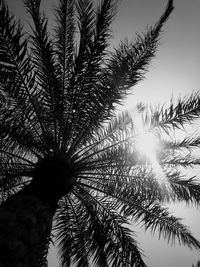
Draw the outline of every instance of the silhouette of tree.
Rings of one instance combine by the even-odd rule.
[[[110,26],[116,12],[117,0],[103,0],[95,10],[91,0],[60,0],[56,10],[57,26],[53,36],[48,32],[46,16],[40,12],[40,0],[24,0],[25,7],[32,19],[31,27],[32,33],[28,36],[24,34],[21,26],[10,13],[4,0],[0,0],[0,165],[0,194],[1,198],[0,215],[0,266],[47,266],[46,257],[51,236],[52,224],[56,235],[62,266],[69,266],[75,261],[79,267],[94,266],[146,266],[133,234],[129,229],[130,220],[141,222],[145,228],[157,232],[169,241],[174,242],[176,238],[179,243],[194,248],[200,248],[200,244],[180,220],[170,214],[167,209],[161,206],[163,202],[179,200],[197,204],[200,200],[200,187],[192,178],[188,179],[182,177],[178,167],[199,164],[199,160],[190,156],[182,157],[177,151],[199,146],[199,138],[187,138],[178,143],[162,139],[164,134],[170,136],[171,130],[182,127],[186,121],[191,121],[200,115],[199,95],[193,95],[188,99],[179,101],[177,105],[172,104],[168,109],[152,110],[146,113],[144,107],[138,107],[143,114],[143,123],[158,139],[162,148],[157,155],[161,169],[169,185],[157,182],[151,159],[145,156],[136,149],[138,135],[134,119],[127,112],[115,117],[114,113],[116,105],[121,103],[132,87],[143,79],[150,61],[155,54],[162,28],[173,9],[173,1],[169,0],[166,10],[156,24],[148,29],[144,35],[137,35],[135,43],[124,41],[112,52],[108,51],[110,36]]]

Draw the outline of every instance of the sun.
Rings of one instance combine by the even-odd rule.
[[[155,157],[156,151],[158,147],[158,142],[156,138],[152,133],[146,132],[141,132],[143,133],[139,133],[139,134],[136,141],[137,142],[136,144],[138,151],[146,156],[151,159],[153,157]]]
[[[159,145],[160,145],[158,140],[154,134],[150,132],[146,131],[145,133],[144,131],[139,133],[136,142],[136,146],[138,151],[141,155],[145,156],[150,164],[155,175],[155,177],[157,181],[160,185],[161,186],[165,185],[165,187],[169,188],[168,182],[164,172],[163,171],[162,167],[161,167],[157,158],[157,152],[159,149]]]
[[[156,137],[153,133],[147,131],[145,132],[143,131],[139,133],[136,141],[136,145],[138,152],[147,158],[151,166],[158,184],[162,187],[164,186],[169,192],[171,191],[171,187],[163,170],[157,158],[157,153],[160,148],[159,140]]]
[[[137,114],[134,118],[134,122],[136,131],[136,138],[135,143],[136,141],[136,147],[139,153],[142,154],[150,159],[151,159],[155,158],[156,154],[157,149],[158,151],[159,145],[158,138],[148,129],[146,129],[146,128],[142,119],[142,118],[141,114]]]
[[[153,133],[148,129],[146,129],[143,122],[140,114],[134,118],[134,119],[137,132],[135,141],[135,145],[137,150],[140,154],[141,156],[146,158],[148,163],[151,167],[155,175],[155,178],[162,188],[163,185],[170,190],[170,186],[166,176],[161,165],[160,164],[158,158],[158,154],[161,147],[159,140],[154,133]]]
[[[151,165],[153,169],[156,174],[160,174],[161,170],[161,167],[157,159],[157,155],[156,155],[159,148],[159,143],[157,139],[152,133],[148,132],[140,132],[138,135],[136,142],[136,146],[139,153],[143,156],[145,156]]]

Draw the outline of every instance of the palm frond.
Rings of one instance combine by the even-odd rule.
[[[87,219],[86,223],[83,217],[81,221],[84,225],[83,229],[87,238],[83,238],[86,239],[88,244],[88,253],[93,255],[91,260],[95,266],[103,267],[104,266],[121,266],[121,264],[132,264],[132,266],[146,266],[141,258],[140,252],[134,240],[130,235],[130,230],[122,225],[128,222],[124,218],[118,215],[111,211],[112,205],[108,201],[104,201],[102,197],[92,196],[92,194],[80,187],[76,187],[74,192],[78,199],[80,199],[81,203],[80,205],[85,207],[81,214],[87,214]],[[60,223],[64,225],[67,223],[63,222],[61,218]],[[66,206],[65,208],[66,212],[67,212]],[[109,205],[111,206],[109,210]]]
[[[26,59],[25,61],[25,57],[27,50],[27,41],[25,38],[22,42],[23,33],[22,32],[22,28],[20,24],[16,22],[13,15],[10,15],[7,5],[6,5],[4,0],[0,0],[0,11],[1,17],[0,32],[1,36],[0,37],[0,43],[1,51],[0,49],[1,59],[0,65],[1,69],[1,73],[5,73],[6,74],[19,71],[16,69],[18,68],[22,68],[24,64],[27,68],[23,68],[27,71],[27,74],[30,70],[30,66],[28,66],[28,63]]]
[[[56,10],[57,26],[55,30],[56,32],[56,51],[58,58],[59,65],[59,69],[61,72],[62,85],[63,95],[67,93],[68,92],[69,88],[69,81],[72,74],[74,62],[74,56],[75,52],[74,41],[75,28],[74,9],[75,2],[72,0],[60,0],[59,2],[59,6]],[[65,89],[67,92],[64,92]]]
[[[185,155],[175,153],[174,149],[189,147],[189,145],[194,146],[198,144],[198,138],[184,140],[177,142],[166,141],[160,139],[160,148],[157,154],[157,160],[162,171],[158,174],[154,171],[150,161],[146,159],[134,148],[137,142],[137,133],[130,115],[123,114],[118,117],[106,127],[99,131],[93,139],[84,147],[86,148],[75,155],[75,159],[80,166],[80,172],[79,177],[83,183],[89,184],[104,189],[105,184],[111,192],[117,190],[126,192],[127,196],[136,195],[140,200],[147,199],[150,201],[159,201],[163,202],[180,200],[189,203],[189,198],[191,204],[199,205],[199,185],[185,179],[176,168],[181,166],[185,167],[195,165],[199,165],[199,159],[191,157],[191,154]],[[168,184],[162,183],[163,178]]]
[[[185,167],[189,166],[191,167],[195,165],[199,165],[200,163],[200,159],[196,158],[193,158],[188,155],[188,156],[184,158],[178,157],[180,156],[174,157],[171,159],[167,159],[162,161],[162,164],[172,165],[177,166],[181,166]]]
[[[85,76],[87,76],[88,68],[91,56],[92,56],[92,51],[91,53],[93,39],[93,35],[95,19],[94,9],[93,4],[90,0],[84,1],[81,0],[76,2],[76,8],[78,15],[78,25],[80,37],[79,39],[79,43],[75,57],[74,64],[74,72],[72,77],[70,81],[70,87],[73,88],[73,94],[70,103],[71,103],[69,108],[68,115],[68,119],[66,127],[69,127],[69,119],[72,123],[72,125],[78,124],[77,120],[77,116],[79,116],[78,111],[80,107],[79,104],[82,95],[84,96],[81,91],[83,90],[85,82]],[[85,112],[81,110],[81,108],[80,111]]]
[[[170,177],[170,181],[171,187],[175,194],[175,199],[180,201],[184,201],[187,203],[199,205],[200,201],[200,184],[196,178],[194,177],[189,178],[183,177],[180,175],[172,175],[174,176]]]
[[[122,91],[121,93],[127,89],[134,85],[143,78],[144,74],[145,74],[150,61],[155,54],[158,44],[160,34],[163,26],[173,9],[173,1],[169,1],[165,11],[158,22],[156,23],[154,27],[150,27],[146,34],[142,36],[138,35],[135,43],[129,43],[128,41],[122,42],[118,49],[113,54],[109,64],[108,63],[108,68],[110,72],[110,80],[108,83],[111,87],[115,87],[119,92]]]
[[[80,96],[77,96],[77,99],[83,99],[84,110],[87,112],[82,114],[81,101],[78,105],[78,112],[76,107],[72,108],[73,113],[73,119],[74,123],[78,122],[76,127],[79,135],[71,149],[80,144],[80,140],[85,140],[84,136],[91,135],[95,126],[95,129],[104,121],[110,117],[114,108],[114,104],[118,104],[126,94],[126,89],[134,85],[137,78],[137,69],[140,72],[145,69],[155,52],[158,42],[159,34],[164,23],[173,9],[172,1],[169,1],[169,4],[159,22],[140,39],[136,44],[132,44],[121,52],[121,48],[117,49],[115,55],[110,59],[110,63],[105,64],[99,60],[99,56],[103,55],[103,50],[101,53],[97,52],[97,58],[95,56],[96,50],[92,53],[93,49],[91,48],[87,61],[93,59],[89,62],[90,69],[87,68],[80,72],[83,73],[77,77],[83,77],[84,81],[81,84]],[[89,22],[93,20],[88,15],[92,16],[92,6],[89,7],[87,16],[90,18]],[[113,14],[115,1],[109,1],[111,8]],[[88,34],[90,34],[90,30],[95,26],[88,24]],[[120,73],[120,71],[116,71],[118,64],[124,74]],[[117,82],[117,78],[122,80],[126,83],[122,86],[121,82]],[[93,66],[93,63],[96,63],[96,58],[101,64]],[[123,64],[128,64],[130,69],[124,68]],[[111,20],[109,14],[108,17],[108,27]],[[86,104],[84,100],[86,96],[87,102]],[[72,103],[78,103],[74,99]],[[87,81],[87,76],[90,82],[89,84]],[[86,47],[90,45],[88,41]],[[126,47],[126,43],[121,46]],[[78,64],[79,68],[82,64]],[[126,74],[126,78],[122,77]],[[75,97],[77,93],[74,92]],[[81,129],[79,131],[77,126]],[[84,14],[84,8],[82,12]],[[135,55],[139,53],[139,56]],[[89,35],[88,40],[90,40]],[[120,55],[125,53],[125,55]],[[131,81],[127,83],[128,80]]]
[[[1,103],[1,134],[5,135],[8,127],[12,131],[16,131],[11,127],[14,127],[14,123],[10,124],[10,119],[13,118],[20,127],[20,134],[29,136],[32,141],[35,139],[39,142],[38,146],[44,146],[45,142],[40,133],[45,131],[39,110],[43,111],[40,100],[34,92],[35,88],[35,76],[32,71],[31,60],[27,48],[27,40],[23,34],[21,25],[15,21],[14,16],[10,15],[8,8],[4,1],[0,1],[0,7],[1,20],[0,25],[0,55],[1,59],[0,66],[0,76],[1,80],[0,85],[0,91],[3,97]]]
[[[66,127],[66,122],[69,118],[71,98],[71,94],[70,81],[72,77],[74,69],[75,47],[75,40],[74,42],[75,34],[75,20],[74,16],[75,10],[75,1],[71,0],[60,0],[59,5],[56,9],[57,26],[55,30],[56,34],[55,39],[55,49],[57,56],[57,66],[59,78],[61,82],[62,102],[61,106],[62,110],[59,120],[60,128],[58,140],[60,143],[60,139],[67,135],[67,130],[63,128]]]
[[[55,227],[57,234],[57,238],[59,241],[59,246],[60,248],[59,253],[61,258],[61,262],[62,266],[70,266],[70,263],[75,262],[77,263],[77,266],[89,266],[88,257],[89,259],[88,250],[88,242],[85,235],[86,228],[85,227],[88,220],[87,214],[85,212],[83,207],[77,199],[68,196],[62,204],[61,209],[58,214],[57,222]]]
[[[52,149],[56,151],[58,149],[56,145],[58,134],[58,121],[61,115],[62,109],[63,108],[59,108],[62,102],[62,96],[60,82],[56,74],[56,67],[54,54],[52,41],[49,39],[49,35],[47,29],[47,21],[44,15],[40,13],[40,0],[30,0],[32,1],[23,0],[28,13],[30,14],[33,20],[34,24],[34,28],[32,28],[33,33],[31,36],[32,44],[32,48],[31,48],[33,56],[32,60],[35,67],[36,78],[38,83],[38,90],[42,95],[43,99],[42,100],[43,105],[46,107],[46,114],[49,125],[48,126],[47,132],[53,133],[53,145]]]
[[[30,128],[26,127],[26,119],[22,120],[22,117],[21,110],[18,114],[16,109],[14,115],[15,116],[11,116],[12,119],[8,118],[3,118],[1,122],[2,123],[0,131],[0,137],[5,139],[4,140],[4,145],[8,147],[9,146],[17,146],[21,148],[27,149],[34,155],[40,157],[41,153],[43,153],[43,149],[44,147],[41,143],[41,139],[38,139],[31,130]]]
[[[178,240],[179,244],[182,245],[181,244],[189,247],[190,248],[194,248],[199,249],[200,247],[200,243],[192,234],[188,229],[187,227],[182,224],[181,225],[180,219],[177,218],[169,214],[169,212],[165,209],[160,207],[160,205],[155,204],[151,205],[149,204],[145,207],[146,211],[143,213],[142,208],[139,213],[138,211],[135,207],[135,204],[133,207],[129,207],[124,209],[124,212],[126,216],[133,216],[133,219],[140,220],[144,225],[146,229],[150,228],[152,232],[158,231],[160,237],[162,235],[164,239],[167,239],[169,243],[170,241],[175,244],[175,240]]]
[[[183,129],[187,122],[188,123],[192,123],[194,120],[199,118],[200,110],[200,101],[199,94],[197,93],[193,93],[195,94],[191,94],[188,98],[179,99],[177,104],[174,104],[172,100],[169,107],[170,108],[164,108],[164,106],[155,109],[151,108],[150,111],[147,111],[143,118],[145,126],[146,124],[150,128],[155,128],[164,130],[167,133],[173,129]]]
[[[126,192],[122,192],[121,190],[116,188],[111,191],[105,187],[102,190],[100,187],[96,187],[79,182],[77,183],[84,187],[98,191],[104,194],[104,196],[111,197],[114,204],[115,199],[116,201],[116,205],[121,211],[122,215],[131,218],[136,221],[140,221],[146,229],[151,229],[152,232],[158,231],[159,235],[166,239],[170,242],[174,243],[176,238],[180,244],[187,246],[190,248],[194,248],[199,249],[200,247],[200,243],[191,233],[186,226],[182,225],[179,219],[169,214],[168,210],[166,208],[162,208],[159,204],[149,203],[145,204],[145,201],[139,202],[132,194],[132,197],[127,196]]]
[[[77,8],[79,16],[79,22],[80,42],[74,64],[74,74],[71,80],[70,87],[74,87],[74,90],[71,102],[74,106],[70,105],[68,120],[64,131],[72,131],[71,127],[68,122],[72,121],[71,125],[74,125],[77,132],[77,136],[75,136],[72,149],[78,144],[80,145],[80,140],[86,139],[86,135],[90,134],[95,126],[96,122],[98,127],[100,123],[104,118],[102,115],[102,101],[106,94],[99,86],[100,82],[100,78],[102,75],[102,65],[107,54],[106,49],[108,45],[109,32],[109,28],[113,18],[116,4],[116,1],[111,0],[107,1],[103,1],[96,12],[96,20],[94,9],[91,1],[78,1]],[[73,119],[69,119],[70,115]]]

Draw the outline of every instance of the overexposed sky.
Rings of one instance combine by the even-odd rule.
[[[145,103],[162,103],[169,102],[171,96],[177,97],[181,95],[184,96],[200,89],[200,70],[199,66],[200,58],[200,53],[199,49],[200,45],[200,0],[174,0],[175,9],[164,27],[157,54],[150,66],[145,80],[133,88],[133,92],[126,102],[126,108],[132,109],[136,103],[141,101]],[[134,40],[135,32],[145,32],[146,26],[154,24],[159,18],[167,3],[167,0],[121,0],[118,13],[113,24],[113,39],[111,44],[115,46],[124,38],[127,37],[131,40]],[[198,254],[185,248],[167,246],[165,241],[158,242],[147,233],[145,234],[139,234],[139,241],[140,245],[147,257],[146,261],[149,267],[191,267],[198,259]],[[193,209],[188,211],[183,205],[178,204],[173,207],[179,217],[184,217],[186,224],[192,225],[192,231],[200,238],[200,226],[198,229],[198,223],[200,220],[200,212]],[[24,19],[23,13],[24,9],[21,0],[8,0],[7,2],[18,18]],[[43,0],[42,2],[48,15],[51,15],[52,5],[56,3],[56,0]],[[52,252],[50,258],[49,267],[56,267],[55,256]]]

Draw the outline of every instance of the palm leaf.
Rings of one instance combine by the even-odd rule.
[[[110,71],[110,78],[109,76],[110,82],[107,84],[111,85],[111,88],[114,87],[123,92],[125,89],[129,88],[134,85],[143,78],[143,76],[146,71],[150,61],[155,54],[158,44],[158,42],[161,30],[164,24],[168,18],[173,9],[173,1],[169,1],[165,11],[158,22],[156,23],[154,27],[150,27],[146,34],[142,36],[138,35],[135,43],[123,42],[115,52],[112,57],[108,66],[108,68]]]
[[[65,203],[62,203],[61,209],[58,214],[57,224],[55,229],[58,231],[57,236],[59,240],[59,245],[60,249],[59,253],[61,257],[61,262],[63,266],[70,266],[70,262],[77,262],[77,266],[89,266],[88,257],[88,249],[87,242],[85,234],[85,226],[88,219],[82,206],[78,200],[70,196],[66,198]]]
[[[56,40],[55,47],[56,53],[58,57],[57,67],[59,75],[59,79],[61,82],[62,98],[62,102],[61,106],[62,110],[61,115],[59,119],[60,130],[58,139],[60,139],[67,135],[67,129],[66,123],[69,119],[71,97],[70,86],[70,81],[72,77],[74,68],[75,46],[74,42],[75,30],[75,25],[74,12],[75,1],[71,1],[61,0],[59,2],[59,6],[56,10],[57,18],[56,37],[55,35]]]
[[[1,138],[10,131],[12,132],[19,131],[19,135],[23,135],[26,141],[27,134],[30,142],[36,142],[33,140],[38,140],[36,146],[41,147],[41,143],[44,143],[44,139],[41,140],[41,132],[44,132],[44,128],[39,110],[43,111],[40,100],[35,93],[35,76],[32,72],[31,60],[28,54],[27,45],[27,39],[24,38],[20,24],[16,22],[13,16],[9,14],[8,8],[2,0],[0,6],[1,19],[0,26],[0,55],[1,59],[0,68],[0,76],[1,80],[0,85],[0,91],[3,92],[4,99],[8,105],[1,105]],[[16,121],[16,125],[10,123],[10,118]],[[16,126],[20,124],[20,129]]]
[[[124,218],[118,215],[111,211],[112,206],[108,209],[110,202],[104,201],[102,197],[92,196],[91,191],[90,194],[87,190],[77,187],[74,192],[78,199],[80,199],[79,210],[78,208],[79,213],[77,213],[78,218],[81,216],[80,222],[82,226],[82,240],[85,240],[88,256],[93,254],[91,260],[95,266],[120,266],[129,262],[134,266],[146,266],[142,260],[136,244],[132,237],[130,237],[130,231],[129,229],[121,225],[128,222]],[[67,233],[63,231],[62,226],[66,226],[66,222],[61,219],[56,229],[60,232],[59,239],[61,239],[63,244],[69,243],[69,238]],[[68,213],[68,209],[65,205],[65,213]],[[61,250],[65,251],[65,246],[61,246]]]
[[[111,23],[114,15],[115,5],[115,1],[104,1],[98,9],[95,21],[94,10],[91,1],[78,1],[77,7],[79,18],[80,42],[74,64],[74,74],[70,82],[70,88],[74,87],[71,103],[68,113],[67,121],[65,129],[65,132],[74,130],[70,127],[74,126],[78,136],[75,139],[74,146],[79,143],[88,132],[83,125],[90,124],[86,129],[93,129],[92,123],[97,122],[103,120],[102,113],[100,112],[102,97],[106,96],[106,92],[99,87],[102,65],[106,55],[107,54],[105,50],[108,45],[109,29]],[[92,118],[91,109],[94,114]],[[69,121],[71,121],[71,126],[69,126]]]
[[[116,205],[121,211],[122,215],[127,216],[125,217],[130,217],[134,220],[139,221],[143,223],[146,229],[151,229],[154,233],[156,229],[161,237],[161,235],[170,242],[174,243],[177,238],[179,243],[187,246],[190,248],[194,248],[199,249],[200,245],[199,241],[193,236],[186,226],[182,225],[180,221],[181,220],[169,214],[168,210],[166,208],[162,208],[159,204],[151,203],[147,200],[147,205],[144,200],[143,203],[136,198],[132,194],[132,197],[126,195],[126,191],[122,192],[119,188],[114,188],[111,192],[109,189],[103,188],[97,187],[79,182],[78,184],[102,193],[106,196],[111,197],[114,204],[114,199],[116,199]]]
[[[188,97],[182,98],[184,99],[179,99],[177,104],[176,102],[174,105],[174,101],[171,101],[170,105],[167,109],[163,106],[160,108],[156,108],[156,109],[152,107],[144,114],[144,124],[149,125],[149,128],[153,128],[158,127],[158,129],[163,130],[168,134],[170,130],[179,129],[183,129],[186,123],[190,123],[195,120],[199,118],[200,110],[199,106],[200,102],[198,93],[193,93]]]
[[[31,37],[32,41],[32,45],[33,63],[35,67],[36,77],[38,84],[38,93],[42,94],[42,102],[46,110],[46,114],[48,122],[48,130],[46,129],[47,132],[50,131],[49,135],[53,134],[53,138],[51,146],[53,146],[52,149],[57,150],[56,144],[58,135],[58,124],[57,122],[62,114],[59,113],[63,110],[60,106],[62,102],[62,96],[60,86],[60,82],[56,74],[56,69],[52,42],[49,38],[47,30],[47,21],[44,15],[40,14],[40,0],[35,0],[27,1],[25,0],[24,3],[28,13],[31,15],[34,23],[34,30],[32,27],[33,34]]]
[[[120,103],[120,101],[126,95],[127,89],[134,85],[137,74],[137,69],[140,71],[145,68],[154,54],[158,43],[159,34],[164,22],[168,17],[173,8],[172,2],[169,0],[169,4],[160,20],[153,29],[146,33],[146,35],[134,44],[132,44],[126,49],[125,56],[120,56],[121,52],[121,48],[118,49],[108,65],[103,64],[92,66],[96,61],[95,53],[94,56],[90,47],[92,31],[94,27],[92,6],[88,2],[81,6],[79,6],[80,13],[82,14],[86,11],[86,24],[85,28],[82,26],[85,31],[84,36],[88,36],[87,39],[89,40],[82,52],[88,54],[86,63],[90,58],[92,60],[89,65],[92,68],[88,69],[86,64],[82,67],[80,61],[78,65],[81,70],[81,75],[77,74],[78,76],[76,86],[74,83],[71,87],[76,88],[79,78],[81,79],[81,91],[78,85],[79,91],[73,92],[73,97],[75,97],[72,102],[77,104],[78,106],[73,106],[71,110],[73,114],[72,119],[74,125],[77,124],[73,132],[77,132],[79,135],[78,141],[76,138],[74,144],[71,148],[71,150],[75,149],[77,145],[81,145],[80,140],[84,141],[87,136],[91,136],[91,134],[100,124],[102,122],[109,118],[114,108],[114,104]],[[115,71],[117,64],[128,64],[132,67],[129,70],[119,66],[119,71]],[[125,82],[124,86],[119,84],[116,79],[122,80]],[[131,78],[123,78],[125,72],[126,76],[133,77],[133,81]],[[138,54],[138,62],[135,63],[136,54]],[[114,6],[111,5],[111,9],[114,13]],[[102,55],[103,51],[99,53],[97,53],[97,56]],[[86,132],[83,136],[83,129],[87,129]],[[111,18],[108,17],[108,22],[111,23]],[[78,55],[77,60],[81,58],[81,55]],[[87,76],[89,80],[90,83],[87,82]],[[87,99],[87,104],[84,100]],[[83,103],[84,108],[81,107]],[[99,65],[98,69],[95,68]],[[79,100],[83,99],[83,102]],[[128,80],[131,81],[127,83]]]

